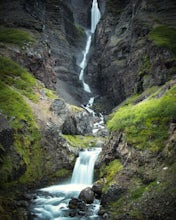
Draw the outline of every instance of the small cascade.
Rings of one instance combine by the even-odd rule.
[[[33,202],[31,210],[33,216],[33,220],[74,220],[72,219],[79,220],[87,220],[91,219],[94,220],[98,220],[102,219],[97,215],[99,205],[96,199],[94,204],[90,205],[89,212],[86,216],[80,216],[70,217],[69,214],[70,210],[69,210],[68,206],[70,199],[74,197],[78,197],[81,190],[89,186],[93,183],[93,177],[94,167],[96,160],[98,156],[101,151],[101,148],[95,148],[90,150],[81,151],[76,161],[72,177],[70,184],[56,185],[41,189],[37,193],[36,198]]]
[[[91,185],[93,181],[93,177],[94,167],[96,160],[100,152],[100,149],[95,150],[97,151],[93,151],[89,150],[83,151],[79,153],[79,156],[76,162],[73,172],[71,183],[76,184],[82,184]]]

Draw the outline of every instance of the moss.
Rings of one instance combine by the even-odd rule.
[[[69,105],[70,108],[72,112],[76,113],[84,111],[83,110],[83,108],[73,105]]]
[[[123,165],[121,164],[119,160],[116,160],[118,159],[112,161],[107,165],[103,165],[100,170],[100,176],[101,178],[105,178],[105,184],[103,189],[104,193],[108,188],[108,187],[114,183],[114,179],[116,175],[117,175],[119,171],[123,169]]]
[[[67,177],[67,176],[71,175],[71,171],[63,168],[64,169],[61,169],[54,173],[54,177],[61,178]]]
[[[24,100],[22,96],[13,88],[11,88],[7,85],[0,81],[0,109],[3,114],[6,114],[10,121],[10,124],[14,131],[14,142],[12,146],[17,153],[21,158],[19,164],[15,164],[14,160],[15,158],[8,156],[3,157],[3,164],[1,167],[1,174],[2,172],[1,180],[1,184],[6,183],[5,186],[8,187],[8,185],[6,182],[10,175],[11,175],[12,169],[18,170],[21,166],[25,165],[25,174],[21,177],[20,181],[25,183],[33,181],[33,180],[41,177],[41,162],[40,135],[34,116],[30,107]]]
[[[4,57],[0,57],[0,80],[10,86],[12,86],[19,90],[19,92],[27,97],[33,101],[37,101],[38,100],[38,96],[34,93],[33,89],[37,86],[37,82],[35,78],[28,72],[16,63],[10,59]]]
[[[170,50],[176,55],[176,40],[175,42],[176,36],[176,29],[165,25],[160,25],[151,31],[149,35],[149,39],[153,41],[157,46],[166,48]]]
[[[0,27],[0,42],[7,43],[11,43],[16,44],[20,46],[22,46],[28,43],[32,43],[34,42],[34,38],[27,33],[27,32],[23,30],[17,29],[6,28]]]
[[[63,136],[68,142],[72,147],[87,148],[91,147],[95,147],[98,140],[105,140],[105,138],[96,137],[92,136],[88,136],[76,135],[63,135]]]
[[[47,97],[53,99],[59,98],[58,97],[55,92],[55,91],[50,90],[46,88],[44,88],[44,92],[45,91]]]
[[[168,137],[168,126],[169,122],[176,119],[176,86],[174,86],[167,91],[166,91],[164,95],[157,99],[160,89],[155,95],[151,95],[148,99],[143,100],[143,101],[136,104],[131,103],[124,105],[119,109],[114,114],[111,119],[107,122],[107,126],[110,130],[117,131],[125,131],[126,135],[127,141],[132,144],[137,148],[144,149],[148,148],[152,151],[157,152],[162,150]]]
[[[84,37],[85,35],[85,33],[83,27],[81,26],[77,23],[75,24],[74,25],[74,26],[77,32],[76,34],[78,38]]]
[[[146,74],[148,74],[151,70],[151,66],[150,59],[148,55],[146,55],[143,59],[143,61],[141,66],[139,70],[139,76],[141,76],[141,77],[145,75]]]

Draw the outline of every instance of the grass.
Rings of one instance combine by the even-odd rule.
[[[123,169],[123,165],[121,164],[119,160],[116,159],[112,161],[107,165],[103,165],[101,168],[100,172],[100,176],[101,178],[105,178],[105,182],[106,182],[103,189],[104,192],[108,189],[111,184],[113,184],[115,176],[116,176],[119,171]]]
[[[152,95],[148,98],[136,104],[130,103],[124,105],[115,112],[112,117],[107,123],[108,129],[112,131],[125,131],[127,141],[132,144],[137,148],[141,149],[145,149],[147,148],[154,152],[158,152],[162,150],[168,137],[168,128],[169,122],[176,119],[176,86],[171,87],[162,97],[158,98],[157,99],[157,95],[161,90]]]
[[[19,92],[23,95],[24,95],[33,101],[37,101],[38,100],[38,96],[33,92],[33,89],[37,86],[37,82],[35,78],[27,71],[9,58],[3,57],[0,56],[0,80],[6,84],[10,86],[12,86],[19,90]]]
[[[153,41],[157,46],[166,48],[170,50],[176,55],[176,29],[165,25],[161,25],[153,29],[149,34],[149,39]]]
[[[102,138],[91,136],[74,135],[73,135],[63,135],[63,136],[68,142],[72,147],[87,148],[91,147],[95,147],[98,140],[104,140],[104,138]]]
[[[24,30],[16,29],[6,28],[0,27],[0,42],[5,43],[11,43],[16,44],[20,46],[22,46],[28,43],[33,43],[35,41],[34,38],[25,31]]]
[[[26,181],[30,181],[34,178],[39,178],[41,173],[40,170],[40,166],[41,159],[40,161],[41,154],[39,145],[40,141],[40,134],[36,123],[35,118],[30,107],[23,98],[15,89],[10,87],[2,82],[0,82],[0,109],[3,114],[7,115],[8,119],[11,121],[10,124],[13,129],[14,138],[14,142],[12,147],[17,153],[20,157],[20,163],[18,164],[12,161],[16,159],[11,156],[4,155],[2,159],[1,174],[1,184],[7,181],[11,173],[12,169],[18,170],[21,166],[26,165],[26,171],[23,178],[23,183],[25,178]],[[28,177],[26,180],[26,176]]]

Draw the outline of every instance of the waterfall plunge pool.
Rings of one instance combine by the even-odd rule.
[[[94,148],[94,149],[82,151],[79,153],[79,157],[77,158],[73,172],[72,177],[69,184],[65,184],[55,185],[40,189],[36,193],[36,197],[33,201],[31,207],[32,220],[102,220],[97,214],[99,209],[99,201],[95,199],[93,204],[86,204],[86,211],[84,214],[82,213],[72,217],[70,215],[70,210],[68,206],[69,202],[72,198],[77,198],[82,190],[86,188],[92,186],[93,180],[94,166],[100,152],[101,152],[101,148]]]

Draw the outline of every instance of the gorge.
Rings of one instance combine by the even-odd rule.
[[[174,0],[64,0],[1,0],[0,5],[0,179],[0,220],[16,219],[20,220],[47,219],[72,219],[145,220],[175,220],[176,210],[176,102],[176,4]],[[83,207],[90,207],[89,215],[78,208],[77,198],[79,193],[71,186],[71,178],[75,163],[79,154],[84,157],[84,153],[88,154],[102,148],[95,165],[95,178],[86,184],[94,189],[94,196],[99,199],[98,203],[87,204]],[[95,9],[99,21],[98,25],[92,26],[92,16],[91,11]],[[72,188],[70,192],[72,200],[65,198],[68,185]],[[88,165],[86,157],[78,161]],[[72,180],[77,186],[77,170],[76,175]],[[58,187],[56,194],[51,191]],[[60,204],[62,197],[65,202]],[[84,199],[79,199],[82,205]],[[68,184],[66,188],[61,184]]]

